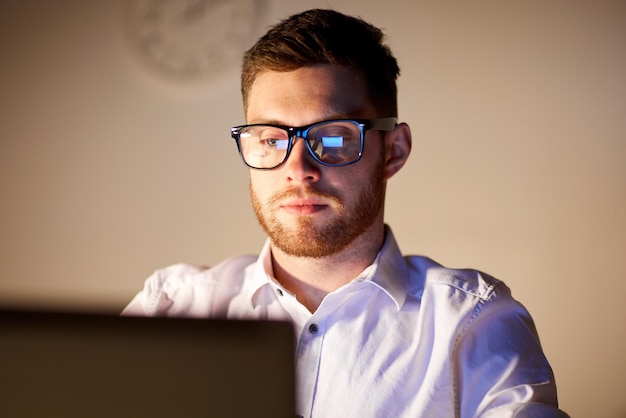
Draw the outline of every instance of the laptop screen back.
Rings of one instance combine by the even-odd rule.
[[[279,322],[160,318],[143,318],[97,315],[0,311],[0,417],[65,417],[115,418],[124,417],[294,417],[294,334],[291,324]]]

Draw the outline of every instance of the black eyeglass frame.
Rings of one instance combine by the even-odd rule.
[[[294,127],[276,124],[250,124],[231,127],[231,136],[236,142],[239,154],[244,164],[250,168],[257,170],[269,170],[277,168],[286,162],[289,156],[293,146],[294,138],[302,138],[310,155],[321,165],[332,167],[338,167],[350,165],[359,161],[363,155],[365,133],[369,130],[392,131],[398,125],[398,119],[395,117],[384,117],[386,118],[363,119],[335,119],[319,121],[311,124],[300,127]],[[360,135],[360,147],[358,155],[356,159],[352,161],[341,163],[329,163],[322,161],[318,155],[313,150],[310,143],[306,138],[310,129],[318,125],[331,123],[334,122],[350,122],[354,123],[359,127]],[[288,143],[286,152],[281,162],[272,167],[265,167],[261,168],[252,166],[246,162],[241,148],[240,139],[241,131],[246,128],[256,126],[266,126],[281,129],[287,132],[288,136]]]

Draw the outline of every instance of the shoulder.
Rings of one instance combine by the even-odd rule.
[[[216,302],[228,300],[236,295],[245,279],[247,269],[255,263],[257,256],[247,255],[228,258],[214,267],[198,266],[187,264],[175,264],[156,271],[145,280],[143,289],[139,292],[126,308],[122,314],[135,315],[146,315],[150,316],[163,315],[204,316],[212,313],[216,306]]]
[[[171,289],[183,286],[192,286],[212,283],[216,284],[222,281],[236,281],[244,278],[246,268],[256,261],[256,256],[248,255],[231,257],[225,260],[213,267],[202,266],[187,264],[176,264],[157,270],[146,280],[146,284],[155,290],[159,289],[164,290]]]
[[[508,286],[502,281],[479,270],[446,268],[428,257],[406,257],[412,276],[409,282],[409,297],[419,306],[419,310],[424,318],[440,329],[448,329],[459,337],[468,333],[491,334],[500,332],[509,333],[524,330],[524,333],[534,335],[536,331],[531,315],[521,303],[514,299]]]
[[[499,297],[510,298],[511,294],[510,290],[503,281],[481,271],[473,269],[459,269],[446,267],[426,257],[420,256],[407,256],[405,258],[413,277],[418,277],[418,280],[411,280],[409,286],[409,293],[420,291],[424,293],[431,292],[444,292],[459,297],[468,298],[478,303],[494,299]]]
[[[421,279],[423,284],[419,301],[421,312],[440,328],[447,328],[456,335],[456,343],[459,344],[468,337],[481,336],[492,342],[491,336],[499,339],[505,336],[506,344],[516,341],[518,346],[528,345],[530,340],[536,345],[535,349],[540,352],[536,330],[533,319],[525,307],[513,297],[509,288],[504,282],[478,270],[468,269],[454,269],[445,267],[425,257],[407,257],[408,262]]]

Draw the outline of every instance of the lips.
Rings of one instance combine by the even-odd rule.
[[[297,198],[295,199],[289,199],[285,201],[280,204],[280,208],[284,210],[289,213],[297,215],[312,215],[320,212],[328,208],[329,204],[324,201],[320,199],[312,198]]]

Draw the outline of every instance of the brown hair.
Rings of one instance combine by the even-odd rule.
[[[280,71],[290,71],[307,66],[322,64],[336,65],[355,69],[365,75],[369,97],[381,117],[397,116],[397,93],[396,80],[399,74],[399,67],[389,48],[383,43],[384,35],[382,31],[361,19],[353,17],[331,10],[313,9],[292,16],[278,23],[263,36],[244,54],[241,78],[241,86],[244,104],[246,110],[249,91],[257,75],[265,70]]]

